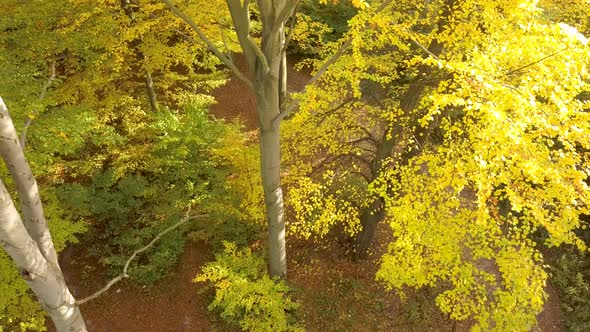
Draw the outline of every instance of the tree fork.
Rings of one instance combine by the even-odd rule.
[[[0,244],[16,264],[22,277],[36,295],[43,308],[49,315],[53,321],[58,332],[83,332],[87,330],[79,309],[65,282],[64,278],[57,262],[57,255],[55,251],[43,212],[36,182],[26,161],[18,140],[14,126],[2,98],[0,96],[0,153],[10,170],[20,196],[25,221],[23,221],[2,181],[0,181]]]

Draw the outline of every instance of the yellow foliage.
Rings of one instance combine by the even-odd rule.
[[[547,277],[535,235],[538,230],[547,232],[544,245],[574,244],[585,251],[584,243],[574,232],[583,228],[579,216],[590,213],[588,181],[590,170],[590,120],[588,59],[590,52],[587,41],[589,6],[581,1],[466,1],[398,2],[375,16],[364,10],[349,22],[352,50],[340,58],[318,83],[301,96],[301,110],[285,127],[285,158],[291,166],[287,175],[296,221],[291,224],[306,236],[324,233],[337,222],[354,225],[359,213],[376,194],[385,202],[386,216],[395,237],[381,263],[377,278],[391,288],[444,286],[436,304],[456,320],[475,319],[473,330],[526,331],[532,328],[546,298],[544,288]],[[372,179],[381,142],[392,139],[396,142],[382,170]],[[411,86],[425,86],[412,109],[403,111],[401,104]],[[359,176],[353,194],[342,194],[343,182],[329,180],[348,178],[352,173]],[[339,218],[339,205],[351,216]],[[437,44],[442,49],[434,54]],[[415,156],[406,161],[402,156]]]

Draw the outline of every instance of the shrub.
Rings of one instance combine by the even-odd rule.
[[[587,252],[580,252],[572,248],[567,248],[555,262],[551,268],[552,274],[552,281],[558,288],[560,293],[562,310],[565,317],[566,326],[568,331],[590,331],[590,258]]]
[[[216,260],[209,263],[203,268],[203,272],[194,279],[195,282],[211,282],[215,290],[215,297],[208,309],[213,310],[219,310],[222,318],[228,322],[239,326],[245,331],[281,331],[296,330],[297,328],[290,323],[289,311],[296,309],[298,305],[289,298],[289,288],[284,281],[271,279],[266,272],[266,265],[263,257],[253,254],[249,248],[238,250],[234,243],[224,242],[225,248],[221,254],[216,255]]]

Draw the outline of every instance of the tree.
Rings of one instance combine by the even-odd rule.
[[[342,57],[316,89],[309,89],[301,110],[291,121],[288,153],[301,160],[290,169],[292,205],[299,215],[296,225],[306,234],[325,234],[332,225],[343,222],[352,235],[360,230],[364,210],[375,220],[386,220],[392,228],[394,239],[384,257],[377,278],[400,292],[406,287],[438,287],[438,306],[455,319],[475,318],[478,329],[525,330],[532,328],[545,299],[544,287],[546,278],[540,245],[574,244],[585,250],[584,242],[575,234],[588,227],[579,217],[588,213],[588,103],[587,40],[572,27],[552,20],[552,16],[532,2],[453,2],[445,19],[445,1],[435,1],[428,4],[398,3],[397,7],[369,21],[375,27],[356,42],[350,57]],[[371,176],[375,165],[383,165],[375,178]],[[310,141],[317,127],[322,138]],[[435,28],[437,20],[447,22]],[[409,98],[413,91],[424,91]],[[342,98],[342,91],[353,91]]]
[[[24,216],[24,221],[17,210],[4,183],[0,181],[0,200],[2,204],[0,211],[0,243],[17,265],[21,276],[37,296],[40,302],[52,319],[58,331],[86,331],[86,327],[78,307],[66,284],[57,260],[57,256],[45,218],[36,181],[26,160],[12,121],[2,98],[0,98],[0,133],[2,140],[0,144],[0,153],[10,170],[18,191]]]
[[[457,11],[461,10],[456,1],[437,1],[429,4],[400,4],[374,17],[361,15],[352,20],[350,29],[358,31],[368,24],[374,27],[361,34],[356,32],[351,54],[344,55],[326,74],[316,87],[302,98],[302,111],[291,121],[286,139],[291,148],[287,153],[288,164],[293,165],[289,172],[289,180],[293,187],[290,202],[297,213],[295,226],[309,236],[308,227],[321,229],[323,235],[333,224],[344,222],[349,234],[356,237],[354,247],[355,257],[366,256],[372,242],[377,226],[385,217],[383,199],[368,192],[368,186],[394,163],[404,164],[419,153],[421,146],[436,136],[436,128],[420,128],[418,121],[425,114],[420,102],[438,82],[444,79],[444,72],[424,62],[431,58],[438,58],[449,43],[449,31],[455,27],[447,21]],[[310,139],[320,131],[323,139]],[[345,212],[334,212],[336,207],[344,207]],[[330,176],[329,184],[324,180]],[[323,152],[317,157],[317,151]]]
[[[280,131],[281,122],[297,108],[297,102],[288,103],[286,92],[286,46],[285,27],[297,6],[299,0],[261,0],[256,2],[260,23],[260,44],[256,43],[255,38],[252,33],[250,1],[228,0],[227,5],[231,15],[234,29],[243,52],[248,64],[249,72],[244,74],[213,44],[194,21],[169,0],[162,0],[176,15],[192,27],[209,49],[243,81],[253,90],[256,96],[260,138],[261,174],[264,193],[269,234],[268,244],[269,256],[269,271],[271,276],[286,277],[287,270],[286,257],[284,207],[280,168],[281,164]],[[308,85],[312,84],[351,46],[351,39],[342,43],[335,53],[327,59],[310,80]],[[359,7],[368,7],[366,2],[359,0],[352,2]],[[375,11],[381,11],[391,1],[384,1]]]
[[[3,61],[0,71],[3,81],[0,92],[9,107],[23,145],[26,139],[26,155],[39,183],[45,211],[57,251],[63,250],[66,242],[76,242],[75,236],[86,230],[93,231],[101,263],[121,268],[127,256],[178,217],[193,196],[213,185],[204,178],[220,181],[228,168],[225,156],[213,156],[212,150],[223,148],[222,144],[206,146],[204,142],[212,142],[232,136],[232,149],[238,149],[235,132],[210,119],[204,111],[213,98],[205,94],[225,81],[225,74],[215,68],[218,62],[206,49],[191,40],[190,32],[171,18],[172,14],[160,7],[146,6],[135,12],[133,23],[118,0],[97,2],[90,1],[44,2],[25,1],[15,5],[13,1],[0,1],[0,7],[5,14],[0,21],[0,57]],[[21,328],[38,329],[44,326],[43,313],[36,302],[30,299],[28,288],[18,275],[10,259],[1,251],[0,256],[0,326],[20,324]],[[165,275],[162,266],[170,267],[183,249],[183,236],[178,230],[159,243],[148,257],[148,264],[129,267],[131,277],[150,274],[151,280]],[[161,112],[145,112],[149,107],[145,84],[145,72],[151,75]],[[199,16],[206,31],[220,32],[218,11],[209,10]],[[139,191],[144,201],[159,194],[152,200],[162,205],[143,203],[153,209],[128,208],[139,200],[132,196]],[[236,48],[237,42],[228,37],[218,42],[227,47],[228,52]],[[168,187],[171,180],[180,183],[163,194],[152,189],[158,186]],[[157,180],[150,183],[151,187],[141,187],[141,180],[156,173]],[[117,218],[99,218],[100,214],[112,213],[114,207],[119,208]],[[189,159],[193,167],[187,172],[174,172],[183,166]],[[98,227],[109,228],[117,237],[95,231]],[[94,184],[109,181],[107,189]],[[208,1],[200,5],[216,7],[216,3]],[[230,201],[239,189],[224,197]],[[129,226],[134,226],[128,233],[118,231]],[[135,218],[137,209],[146,214]],[[184,130],[189,122],[195,129]],[[137,58],[137,51],[141,52],[143,59]],[[158,250],[165,244],[167,250]],[[212,176],[213,169],[219,172]]]

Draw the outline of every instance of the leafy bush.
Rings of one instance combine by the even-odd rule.
[[[559,289],[561,300],[561,305],[568,331],[590,331],[590,258],[587,252],[580,252],[572,248],[568,248],[563,253],[555,262],[551,268],[552,274],[552,281]]]
[[[133,109],[109,120],[107,132],[120,138],[109,143],[96,145],[93,140],[88,140],[71,151],[63,152],[58,155],[62,161],[55,168],[61,169],[60,176],[69,180],[60,187],[60,197],[68,208],[80,218],[90,219],[92,226],[88,242],[94,243],[90,251],[92,255],[111,268],[112,274],[118,274],[131,252],[147,243],[162,230],[178,220],[183,209],[190,204],[213,217],[201,224],[213,228],[222,224],[215,214],[216,210],[237,211],[242,201],[239,195],[243,190],[235,190],[227,178],[232,174],[233,160],[219,152],[226,137],[234,136],[233,149],[242,148],[234,141],[239,132],[236,128],[211,118],[204,105],[189,105],[184,110],[174,111],[163,109],[156,113],[145,112],[140,109]],[[175,230],[163,238],[130,266],[130,277],[144,283],[151,283],[164,276],[182,252],[184,243],[182,230]],[[94,152],[91,158],[84,156],[89,150]]]
[[[356,14],[356,10],[350,2],[342,1],[322,3],[316,1],[302,0],[297,15],[297,21],[292,32],[291,36],[294,43],[290,51],[294,53],[305,55],[317,55],[326,43],[335,41],[342,37],[348,30],[348,21]]]
[[[236,244],[226,242],[224,252],[217,255],[215,261],[209,263],[203,268],[203,272],[194,279],[195,282],[211,282],[215,290],[215,297],[208,309],[213,310],[219,310],[222,318],[228,322],[239,326],[243,329],[249,331],[278,331],[297,330],[289,321],[289,311],[296,309],[298,305],[289,298],[289,288],[284,281],[274,280],[267,275],[265,262],[263,258],[253,254],[249,248],[238,250]]]

